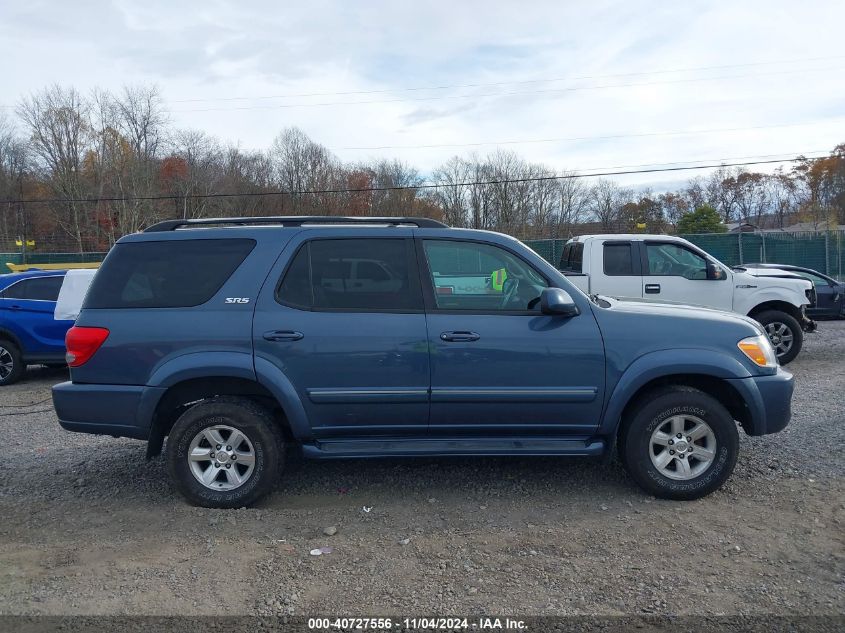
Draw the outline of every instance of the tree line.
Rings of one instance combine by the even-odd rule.
[[[10,115],[0,114],[0,251],[16,250],[15,242],[31,240],[35,250],[99,251],[108,249],[115,240],[162,219],[285,214],[372,216],[421,215],[445,220],[449,225],[502,231],[524,238],[566,237],[583,231],[622,232],[630,231],[671,232],[697,209],[712,208],[723,223],[745,222],[781,227],[800,219],[818,226],[845,222],[845,144],[837,145],[827,158],[800,158],[790,169],[766,173],[723,167],[705,176],[694,177],[672,192],[626,187],[606,178],[574,178],[576,171],[562,172],[501,149],[482,155],[454,156],[425,176],[412,165],[394,158],[346,163],[295,126],[280,131],[267,150],[244,150],[199,130],[173,128],[159,90],[154,86],[129,86],[117,92],[97,90],[85,95],[73,88],[54,85],[22,99]],[[424,183],[440,185],[435,188],[421,188]],[[20,203],[20,199],[52,201]]]

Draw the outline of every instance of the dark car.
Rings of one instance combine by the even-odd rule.
[[[65,365],[65,334],[73,324],[73,320],[54,320],[56,302],[66,271],[29,270],[25,272],[4,274],[0,275],[0,387],[21,379],[27,364]]]
[[[829,276],[809,268],[797,266],[766,263],[743,264],[744,268],[771,269],[779,269],[805,277],[814,284],[816,299],[815,304],[805,309],[811,317],[845,318],[845,282],[839,281]]]
[[[748,317],[714,310],[587,297],[538,254],[511,237],[486,231],[453,229],[430,219],[392,218],[285,217],[168,221],[118,240],[95,277],[66,343],[72,380],[53,387],[53,400],[61,426],[67,430],[147,440],[149,456],[159,453],[167,436],[166,465],[176,487],[191,502],[210,507],[242,507],[270,492],[281,470],[285,445],[297,446],[305,456],[319,459],[431,456],[611,456],[617,448],[628,473],[645,489],[664,498],[695,499],[720,488],[735,467],[739,445],[737,425],[753,436],[781,431],[789,421],[794,378],[779,366],[771,343],[760,325]]]

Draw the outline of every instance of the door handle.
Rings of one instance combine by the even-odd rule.
[[[272,330],[273,331],[268,331],[263,334],[263,339],[270,341],[296,341],[300,340],[305,336],[300,332],[296,331]]]
[[[473,342],[480,339],[480,335],[474,332],[468,331],[454,331],[450,332],[443,332],[440,336],[441,340],[449,342]]]
[[[15,310],[20,310],[23,308],[19,305],[12,305],[8,307],[10,308],[8,309]]]
[[[650,294],[658,294],[661,290],[661,286],[658,284],[646,284],[644,287],[645,293]]]

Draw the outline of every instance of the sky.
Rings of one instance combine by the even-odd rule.
[[[845,21],[845,3],[836,1],[734,1],[631,2],[377,1],[242,2],[17,0],[0,3],[0,105],[8,115],[21,97],[55,82],[86,92],[99,88],[117,91],[125,84],[157,84],[175,127],[197,128],[245,149],[267,149],[280,130],[295,125],[347,162],[384,157],[406,160],[426,174],[453,155],[484,154],[502,147],[558,171],[607,171],[652,166],[778,159],[798,154],[819,155],[845,140],[845,50],[841,46],[841,26]],[[621,183],[663,188],[704,171],[617,176]]]

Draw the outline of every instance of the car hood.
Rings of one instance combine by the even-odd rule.
[[[736,284],[749,283],[747,282],[760,284],[763,283],[778,287],[787,287],[801,291],[811,288],[813,283],[796,272],[780,269],[764,269],[746,268],[748,269],[734,270],[734,280]]]
[[[662,300],[638,299],[623,299],[600,295],[599,298],[609,304],[606,308],[615,312],[676,319],[703,320],[719,323],[735,325],[749,326],[755,331],[750,334],[763,333],[762,329],[757,322],[750,318],[736,313],[710,308],[671,303]]]

